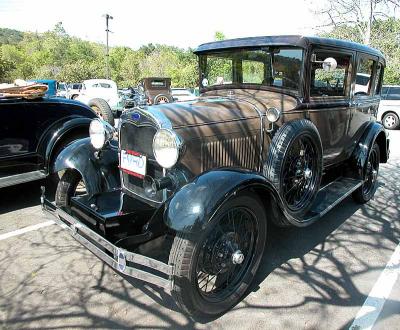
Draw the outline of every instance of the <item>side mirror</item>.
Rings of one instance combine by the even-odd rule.
[[[331,57],[326,58],[324,61],[317,61],[316,56],[316,54],[312,54],[311,58],[311,62],[314,63],[322,63],[322,67],[324,71],[330,72],[335,70],[337,67],[337,60],[336,62],[335,58]]]
[[[329,72],[334,71],[337,67],[337,62],[334,58],[330,57],[324,60],[322,64],[323,70]]]

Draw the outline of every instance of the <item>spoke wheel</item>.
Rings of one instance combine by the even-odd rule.
[[[318,173],[317,166],[317,152],[314,143],[313,144],[309,135],[299,135],[292,143],[288,151],[283,164],[281,187],[282,195],[287,204],[287,207],[292,211],[296,212],[304,208],[308,203],[317,183],[317,179],[316,174]]]
[[[212,301],[221,301],[231,294],[236,291],[237,287],[241,282],[244,274],[250,263],[255,246],[256,232],[256,219],[253,213],[245,208],[241,207],[232,209],[225,213],[216,226],[212,234],[205,241],[200,251],[196,272],[197,280],[197,287],[201,295],[206,299]]]
[[[276,132],[270,144],[266,162],[263,168],[263,172],[265,176],[275,187],[281,198],[285,213],[289,214],[299,222],[303,221],[304,216],[310,209],[317,195],[321,181],[323,164],[322,157],[322,142],[318,131],[316,127],[310,120],[304,119],[300,119],[285,123]],[[279,226],[291,226],[292,224],[280,210],[274,211],[273,221]]]
[[[191,233],[177,232],[170,253],[169,264],[173,266],[173,287],[171,293],[178,305],[193,318],[203,318],[214,317],[223,313],[239,302],[248,289],[260,263],[265,246],[267,226],[266,213],[263,205],[256,194],[248,192],[231,198],[223,204],[209,221],[205,219],[204,227]]]
[[[378,144],[375,142],[371,149],[369,153],[368,159],[364,169],[363,178],[363,182],[362,186],[355,191],[352,196],[355,201],[362,204],[368,202],[373,196],[375,192],[378,180],[379,167],[380,161],[380,152]]]

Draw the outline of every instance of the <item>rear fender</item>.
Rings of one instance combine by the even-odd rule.
[[[390,150],[389,149],[389,141],[387,133],[384,128],[382,124],[378,122],[371,122],[366,128],[357,145],[354,151],[352,156],[352,160],[353,164],[357,170],[357,177],[362,180],[365,167],[368,159],[369,153],[374,142],[378,143],[380,150],[380,159],[381,163],[386,163],[389,157]]]
[[[120,187],[120,178],[118,168],[118,148],[114,145],[108,145],[98,152],[92,145],[89,138],[85,138],[73,142],[60,153],[57,158],[54,165],[55,173],[63,170],[74,169],[80,173],[86,186],[87,192],[90,196],[105,191],[111,190]]]
[[[267,193],[263,196],[259,196],[261,200],[272,197],[281,205],[279,194],[270,182],[268,182],[264,176],[245,170],[220,169],[204,173],[196,178],[191,182],[182,187],[167,203],[165,208],[164,219],[166,226],[178,232],[193,233],[198,233],[206,228],[207,224],[222,205],[226,201],[245,190],[263,191]]]

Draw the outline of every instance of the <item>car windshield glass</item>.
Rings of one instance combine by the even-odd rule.
[[[299,48],[271,47],[266,47],[255,49],[237,49],[205,54],[200,54],[200,69],[202,78],[200,82],[203,88],[208,88],[219,85],[246,85],[267,86],[291,90],[297,92],[299,91],[301,71],[303,60],[303,50]]]

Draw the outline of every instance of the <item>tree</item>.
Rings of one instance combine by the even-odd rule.
[[[216,31],[214,37],[215,41],[221,41],[226,39],[226,37],[224,33],[220,31]]]
[[[338,29],[345,27],[354,28],[358,34],[357,38],[367,45],[371,44],[371,34],[373,22],[379,19],[385,18],[389,18],[392,12],[394,17],[394,10],[400,6],[400,0],[327,0],[321,3],[325,8],[316,9],[316,13],[322,16],[325,22],[321,27],[331,27]]]

